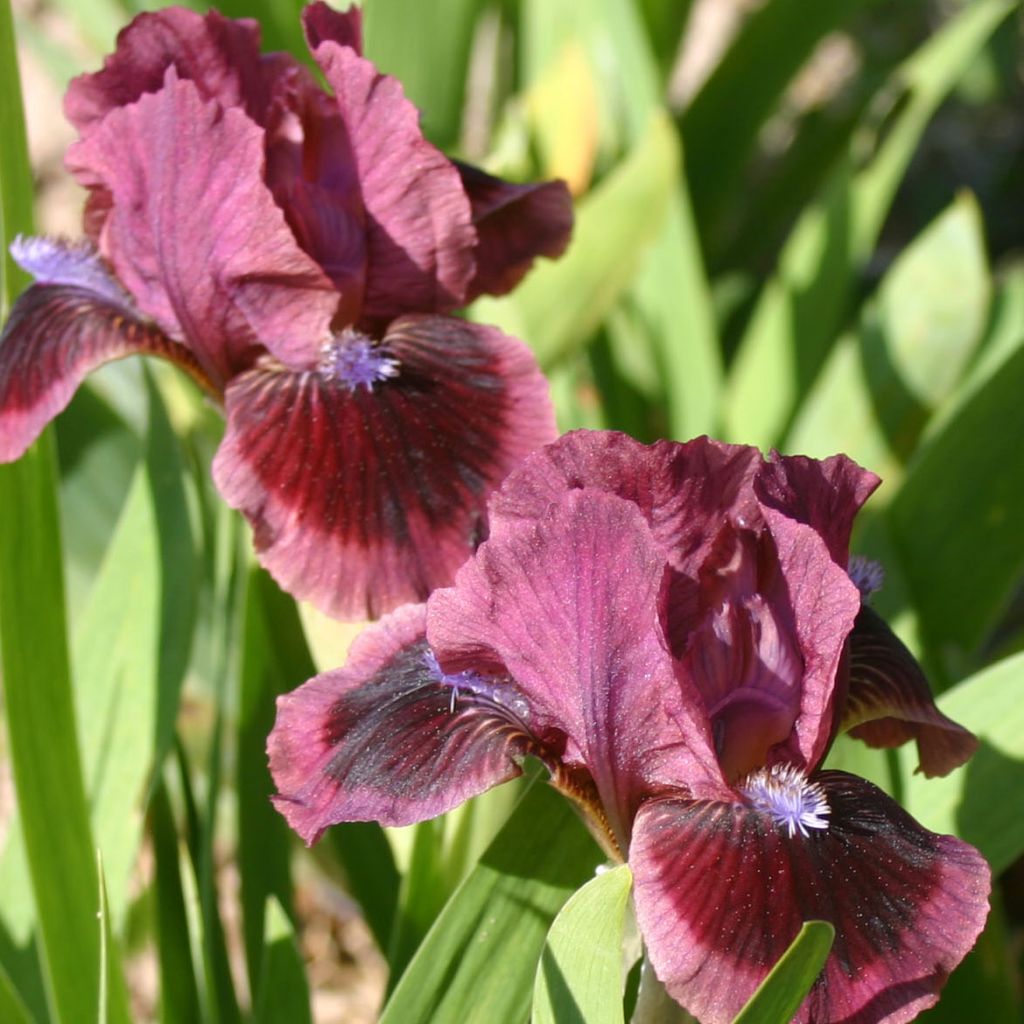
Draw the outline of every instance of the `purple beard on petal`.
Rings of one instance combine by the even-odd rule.
[[[370,338],[350,328],[345,328],[342,332],[324,346],[321,353],[320,371],[328,378],[338,380],[353,391],[361,387],[371,392],[376,384],[398,376],[400,367],[399,361],[388,353],[386,348],[374,344]]]
[[[29,237],[18,235],[9,246],[10,255],[18,265],[42,284],[62,284],[80,287],[101,297],[129,312],[135,313],[133,300],[104,264],[95,248],[88,241],[70,242],[58,241],[43,237]]]

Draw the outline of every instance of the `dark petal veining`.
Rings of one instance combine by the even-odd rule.
[[[486,497],[516,463],[555,434],[546,384],[526,346],[494,329],[443,317],[405,317],[392,324],[382,345],[398,366],[394,376],[371,387],[355,388],[319,370],[295,374],[275,365],[261,365],[231,381],[226,394],[228,428],[214,464],[214,478],[226,500],[250,519],[260,560],[288,591],[341,618],[374,617],[404,602],[424,599],[435,587],[447,584],[486,533]]]
[[[943,714],[936,706],[927,681],[917,661],[884,620],[866,604],[858,614],[850,640],[850,669],[848,695],[840,727],[873,747],[896,747],[910,740],[917,741],[920,771],[927,777],[943,776],[966,762],[979,746],[975,736]]]
[[[268,739],[269,766],[278,791],[273,802],[295,830],[311,845],[328,826],[342,821],[375,820],[387,825],[404,825],[434,817],[482,791],[520,774],[518,760],[534,745],[527,730],[528,710],[508,681],[487,681],[464,675],[453,681],[440,672],[425,639],[425,608],[421,605],[404,607],[363,632],[353,645],[346,667],[314,678],[288,695],[279,698],[277,721]]]
[[[823,919],[836,926],[836,938],[824,970],[795,1018],[796,1023],[837,1022],[844,1024],[901,1024],[935,1002],[947,976],[973,945],[985,922],[991,872],[980,854],[960,840],[927,832],[885,794],[865,781],[836,771],[812,776],[829,802],[828,826],[792,835],[769,815],[744,804],[676,799],[650,801],[639,810],[630,855],[638,920],[653,966],[670,993],[705,1024],[724,1024],[732,1020],[807,919]]]

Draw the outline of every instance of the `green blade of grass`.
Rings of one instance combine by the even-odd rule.
[[[288,915],[275,898],[267,900],[265,923],[262,930],[266,937],[263,962],[260,973],[260,986],[254,1003],[253,1024],[309,1024],[312,1020],[310,1009],[309,991],[302,958],[299,951],[294,930]]]
[[[806,921],[789,947],[737,1016],[733,1024],[789,1024],[821,971],[832,945],[835,934],[834,925],[824,921]]]
[[[0,1019],[8,1024],[35,1024],[35,1019],[30,1013],[5,970],[0,964]]]

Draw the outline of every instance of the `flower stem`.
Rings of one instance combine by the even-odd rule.
[[[663,985],[656,976],[645,956],[641,968],[641,976],[636,1005],[630,1024],[699,1024],[699,1022],[682,1007],[668,994]]]

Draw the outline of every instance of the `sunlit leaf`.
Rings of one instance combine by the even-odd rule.
[[[622,1024],[624,918],[632,883],[632,876],[627,865],[621,865],[595,877],[569,899],[554,921],[538,965],[534,990],[532,1024]]]

